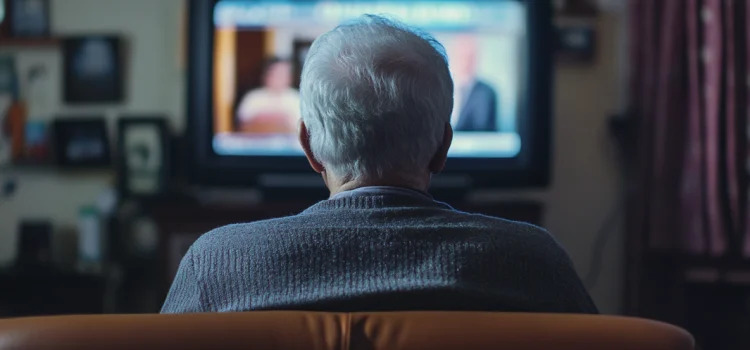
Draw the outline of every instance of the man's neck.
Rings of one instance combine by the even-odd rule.
[[[330,193],[330,198],[340,193],[365,187],[380,186],[397,187],[411,189],[426,193],[428,188],[429,182],[419,181],[407,181],[402,179],[394,180],[380,179],[382,180],[353,180],[336,182],[338,181],[327,181]]]

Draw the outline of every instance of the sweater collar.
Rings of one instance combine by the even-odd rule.
[[[409,207],[429,207],[453,210],[453,208],[444,203],[436,201],[428,194],[424,192],[408,188],[388,186],[369,186],[339,193],[326,200],[317,203],[303,212],[306,213],[324,210],[339,209],[369,209],[386,208]]]
[[[375,195],[394,195],[413,196],[426,197],[433,201],[433,197],[429,194],[425,192],[407,187],[387,186],[366,186],[338,193],[329,199],[335,199],[358,196]]]

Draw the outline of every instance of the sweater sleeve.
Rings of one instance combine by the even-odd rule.
[[[572,260],[567,252],[561,244],[549,233],[545,231],[547,238],[547,242],[546,247],[536,251],[536,261],[540,270],[553,271],[547,280],[538,280],[538,287],[549,290],[554,290],[553,302],[548,307],[556,312],[569,313],[598,314],[599,312],[577,272]]]
[[[563,306],[563,312],[574,313],[599,314],[599,311],[575,269],[574,265],[568,254],[560,248],[562,255],[561,261],[562,261],[561,272],[563,281],[567,281],[567,286],[561,296],[562,298],[561,303]]]
[[[516,266],[510,271],[518,271],[518,275],[512,275],[522,293],[521,301],[528,309],[540,312],[599,314],[598,309],[581,280],[566,250],[550,233],[543,229],[527,227],[519,232],[524,232],[521,239],[507,240],[503,243],[498,244],[501,248],[500,254],[506,257],[508,266]],[[507,281],[509,271],[505,271],[504,279]]]
[[[161,310],[162,314],[179,313],[187,313],[204,312],[208,311],[206,306],[202,301],[201,288],[195,272],[195,267],[193,253],[191,248],[181,262],[174,280],[166,299]]]

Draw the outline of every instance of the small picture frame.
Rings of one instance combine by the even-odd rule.
[[[594,25],[589,23],[577,23],[573,24],[558,24],[556,27],[556,60],[561,63],[580,64],[589,64],[595,61],[597,47],[596,43],[597,39],[596,32]]]
[[[118,36],[102,35],[88,35],[90,36],[70,37],[63,40],[63,86],[64,101],[69,104],[111,104],[123,102],[124,98],[124,72],[122,54],[122,41]]]
[[[11,28],[10,21],[11,23],[10,14],[10,0],[0,0],[0,11],[2,12],[2,16],[0,16],[0,38],[6,38],[11,36]]]
[[[5,13],[10,19],[10,34],[14,37],[39,38],[49,37],[50,33],[50,4],[49,0],[3,0],[10,6],[4,6],[9,11]]]
[[[556,11],[558,15],[566,17],[576,17],[580,18],[582,17],[586,18],[597,17],[599,10],[596,0],[555,0],[553,3]]]
[[[122,116],[118,122],[118,150],[117,154],[118,174],[118,186],[122,197],[154,197],[163,195],[168,191],[169,147],[170,135],[166,119],[159,116]]]
[[[52,124],[52,136],[55,159],[58,166],[65,168],[107,168],[111,166],[111,150],[105,118],[100,116],[92,116],[90,117],[70,117],[56,118]]]

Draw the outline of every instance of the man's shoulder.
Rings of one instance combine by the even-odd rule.
[[[250,250],[298,240],[294,237],[302,232],[315,231],[319,229],[325,229],[330,223],[328,216],[324,219],[317,215],[311,215],[309,213],[252,222],[227,225],[212,230],[204,234],[194,243],[192,248],[195,253],[214,251]],[[538,226],[528,223],[475,213],[466,212],[451,209],[447,211],[442,210],[431,219],[427,221],[436,229],[447,232],[455,232],[461,230],[468,234],[488,237],[498,247],[522,249],[523,246],[532,247],[559,247],[558,243],[548,231]],[[410,225],[399,225],[399,219],[393,217],[393,225],[408,230]],[[340,225],[335,228],[341,230]]]
[[[475,88],[477,88],[487,90],[494,90],[494,88],[489,82],[479,79],[478,78],[475,82]]]
[[[474,90],[479,93],[483,94],[490,95],[490,97],[494,97],[496,93],[496,90],[494,86],[488,82],[480,80],[476,80]]]
[[[510,220],[498,217],[475,213],[464,213],[467,217],[466,221],[474,222],[483,229],[490,234],[493,241],[496,245],[509,246],[545,247],[557,248],[561,248],[557,240],[545,229],[539,226],[529,223]]]
[[[291,216],[262,220],[252,222],[232,224],[219,227],[207,232],[200,236],[191,249],[198,252],[217,250],[228,250],[254,247],[275,236],[288,234],[291,228],[295,226],[292,222],[299,221],[298,216]]]
[[[464,221],[471,222],[475,222],[480,225],[486,226],[489,228],[496,229],[502,231],[510,231],[531,234],[542,234],[546,235],[549,233],[543,228],[533,224],[521,221],[517,221],[495,216],[474,212],[469,212],[453,209],[454,213],[457,215],[462,216]]]

